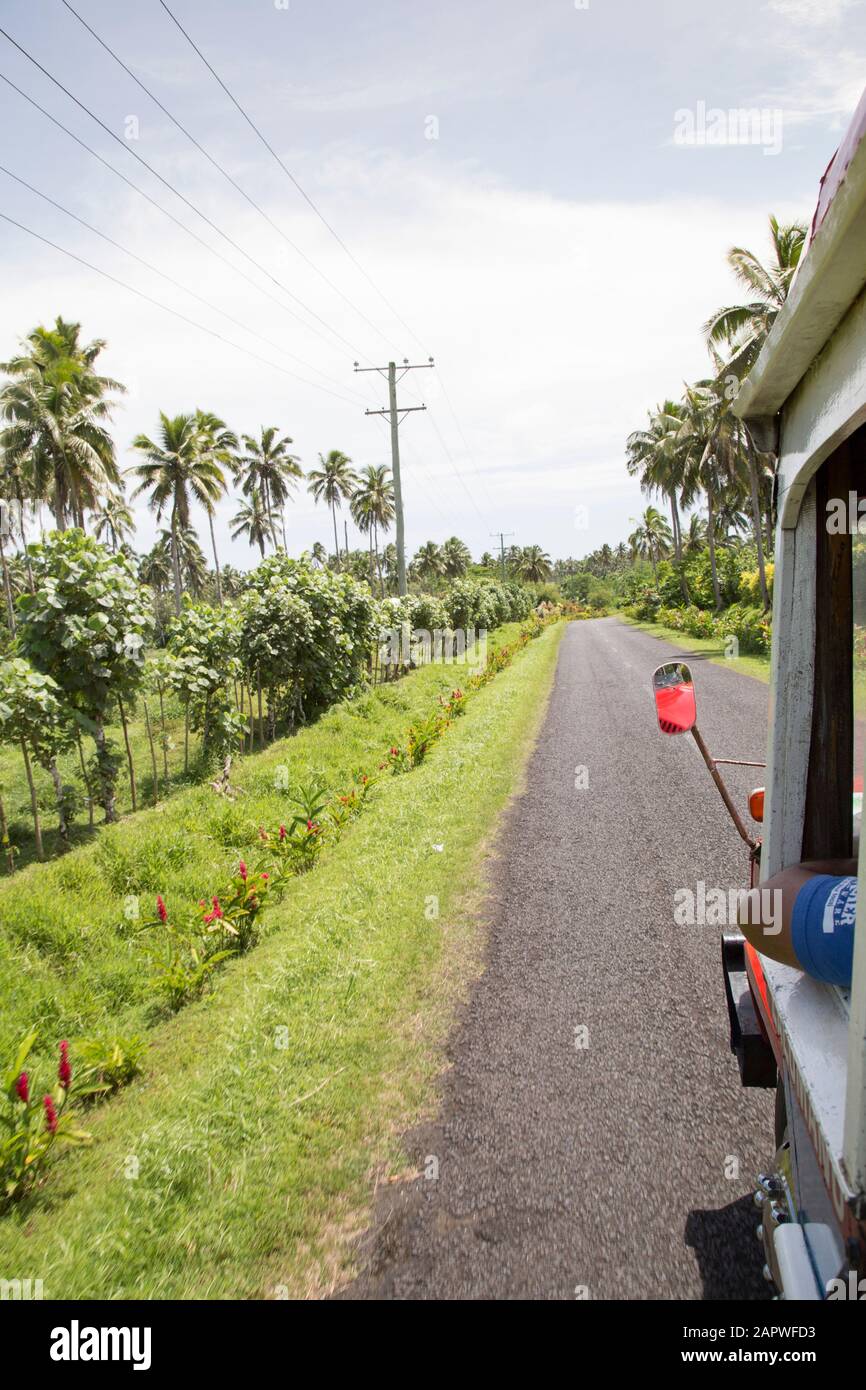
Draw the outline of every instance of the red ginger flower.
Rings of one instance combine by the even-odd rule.
[[[26,1105],[29,1101],[29,1084],[28,1077],[26,1072],[22,1072],[16,1081],[15,1088],[17,1094],[20,1100]]]
[[[58,1070],[58,1078],[60,1085],[67,1091],[71,1082],[72,1074],[68,1054],[68,1042],[63,1040],[60,1044],[60,1058]]]
[[[245,883],[247,879],[247,865],[243,859],[239,863],[238,870],[240,877]]]
[[[286,836],[286,829],[284,824],[281,824],[279,828],[279,839],[281,842],[285,840]]]
[[[45,1112],[46,1124],[47,1130],[52,1134],[56,1132],[58,1125],[58,1118],[52,1097],[47,1093],[43,1099],[43,1104]]]
[[[222,919],[224,914],[218,899],[215,895],[212,899],[212,911],[204,916],[204,922],[209,923],[218,919]]]
[[[164,924],[166,923],[168,915],[166,906],[161,894],[157,894],[156,901],[157,910],[160,921]]]

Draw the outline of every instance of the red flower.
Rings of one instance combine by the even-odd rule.
[[[223,915],[223,911],[216,896],[212,897],[212,911],[204,916],[204,922],[209,923],[215,920],[222,919]]]
[[[398,750],[396,746],[392,746],[389,751],[389,756],[394,757],[398,756]]]
[[[60,1044],[60,1059],[58,1069],[58,1079],[60,1084],[64,1090],[68,1090],[71,1080],[72,1074],[68,1054],[68,1042],[63,1040]]]
[[[22,1072],[18,1078],[15,1087],[16,1092],[20,1100],[26,1105],[29,1101],[29,1086],[28,1077],[26,1072]]]
[[[281,824],[279,828],[279,839],[281,842],[285,840],[286,836],[286,829],[284,824]]]
[[[270,874],[264,871],[261,875],[262,882],[268,882]]]
[[[58,1124],[58,1119],[55,1107],[51,1096],[47,1093],[43,1099],[46,1121],[46,1128],[52,1134],[56,1132]]]
[[[157,894],[156,902],[157,910],[160,920],[164,924],[166,923],[168,915],[166,906],[161,895]]]
[[[239,875],[245,883],[247,879],[247,867],[244,860],[240,860],[238,868]]]

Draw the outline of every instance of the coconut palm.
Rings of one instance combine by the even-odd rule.
[[[202,456],[212,462],[215,470],[214,477],[218,480],[221,497],[228,491],[223,469],[233,467],[238,444],[237,437],[220,418],[211,412],[196,410],[196,421],[200,436],[200,448]],[[218,606],[223,604],[222,580],[214,529],[215,500],[206,504],[205,509],[207,513],[215,571]]]
[[[209,575],[206,558],[194,528],[190,526],[179,530],[177,534],[177,548],[183,586],[187,590],[195,597],[199,597],[205,589]],[[161,551],[170,572],[172,535],[169,529],[162,529],[160,533],[155,549]]]
[[[209,451],[196,414],[186,414],[170,417],[161,412],[158,437],[156,441],[142,433],[133,440],[133,448],[144,456],[144,461],[129,470],[140,480],[132,496],[148,493],[148,506],[160,521],[167,508],[170,512],[171,557],[174,582],[174,598],[175,614],[180,615],[183,585],[179,550],[180,533],[191,527],[191,507],[195,501],[208,512],[224,493],[225,481],[220,465]]]
[[[746,303],[721,308],[703,325],[707,341],[719,368],[723,365],[725,373],[741,379],[749,372],[787,296],[805,245],[806,226],[797,222],[781,226],[772,214],[769,220],[773,262],[767,267],[753,253],[741,247],[732,247],[727,256],[728,263],[738,281],[756,297]]]
[[[93,513],[93,529],[95,537],[98,541],[106,543],[113,553],[117,553],[120,548],[134,533],[134,525],[132,513],[122,492],[111,492],[100,499]]]
[[[445,569],[440,547],[434,541],[428,541],[418,549],[413,559],[413,568],[421,580],[435,581],[444,575]]]
[[[324,501],[331,509],[334,532],[335,550],[338,569],[340,566],[340,551],[336,519],[336,509],[341,507],[343,500],[349,501],[358,485],[358,479],[352,468],[352,460],[339,450],[331,450],[325,458],[320,452],[319,457],[321,468],[312,471],[307,475],[308,489],[316,502]]]
[[[378,535],[380,529],[387,530],[395,515],[395,505],[393,484],[390,473],[385,465],[369,465],[362,471],[350,502],[351,516],[360,530],[370,535],[370,582],[372,590],[374,577],[373,558],[375,552],[376,568],[379,574],[380,588],[384,594],[384,588],[379,560]]]
[[[515,572],[520,579],[530,582],[541,582],[550,578],[552,571],[550,558],[537,544],[522,548],[515,567]]]
[[[626,441],[626,465],[629,473],[639,478],[642,490],[651,496],[657,492],[668,498],[671,512],[671,526],[674,556],[678,566],[682,558],[682,538],[679,511],[680,502],[690,486],[690,471],[692,466],[688,444],[682,433],[684,409],[679,402],[666,400],[648,415],[648,428],[633,432]],[[679,580],[684,600],[687,604],[690,600],[685,578],[680,569]]]
[[[326,548],[322,542],[316,541],[313,546],[311,553],[311,562],[320,568],[326,568],[328,561],[328,554]]]
[[[688,531],[685,535],[684,547],[686,554],[694,554],[704,549],[707,543],[707,524],[704,518],[697,513],[693,513],[690,518]]]
[[[299,459],[288,451],[293,441],[290,436],[279,437],[277,426],[262,427],[258,439],[247,434],[242,437],[242,443],[247,452],[236,461],[236,478],[246,496],[251,497],[254,490],[259,490],[269,521],[274,547],[278,545],[276,518],[278,514],[281,524],[283,548],[287,550],[284,509],[297,480],[304,476]]]
[[[268,541],[275,545],[275,535],[272,521],[259,488],[254,488],[248,501],[244,501],[231,521],[231,538],[236,539],[242,535],[246,537],[250,545],[258,545],[263,559],[265,555],[265,546]]]
[[[85,511],[93,509],[107,489],[120,485],[113,441],[106,427],[112,412],[111,395],[126,390],[119,382],[98,373],[93,365],[106,343],[101,338],[84,345],[80,340],[80,325],[57,318],[53,328],[38,327],[26,338],[23,352],[0,366],[9,378],[0,392],[0,415],[6,423],[0,443],[9,466],[20,466],[27,481],[27,493],[33,501],[49,500],[57,527],[64,530],[71,516],[73,523],[84,528]]]
[[[633,554],[650,560],[656,581],[659,561],[672,547],[672,531],[666,520],[655,507],[649,506],[638,521],[633,532],[628,538]]]
[[[468,568],[471,563],[471,554],[467,546],[458,537],[454,536],[446,540],[441,547],[441,552],[445,575],[449,578],[459,578],[466,574]]]

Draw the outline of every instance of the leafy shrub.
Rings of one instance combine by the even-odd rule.
[[[759,569],[755,568],[754,570],[744,570],[740,572],[739,594],[746,604],[762,604]],[[768,598],[772,601],[773,592],[774,564],[770,562],[765,564],[765,575],[768,594]]]
[[[0,1209],[23,1197],[37,1182],[56,1142],[87,1143],[91,1137],[76,1127],[73,1120],[73,1108],[70,1103],[72,1076],[67,1043],[61,1043],[56,1085],[40,1097],[41,1086],[35,1086],[25,1066],[38,1036],[34,1030],[23,1040],[2,1080],[6,1109],[2,1117],[4,1134],[0,1142]]]
[[[112,1093],[131,1082],[140,1072],[143,1059],[147,1049],[147,1043],[139,1035],[118,1035],[103,1033],[93,1037],[80,1039],[74,1042],[73,1051],[85,1074],[102,1094]]]

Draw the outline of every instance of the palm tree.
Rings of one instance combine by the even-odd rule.
[[[781,226],[772,214],[769,221],[773,260],[768,268],[753,253],[740,247],[731,248],[726,258],[738,281],[756,296],[748,303],[720,308],[704,325],[708,345],[721,366],[721,354],[728,354],[724,372],[742,379],[747,375],[757,357],[779,311],[785,302],[805,245],[806,225],[796,222]]]
[[[249,435],[243,435],[242,442],[247,453],[238,459],[236,467],[236,480],[240,481],[244,495],[251,497],[254,490],[259,490],[268,516],[273,544],[277,547],[275,513],[279,513],[282,528],[283,550],[287,549],[284,511],[285,505],[296,482],[303,474],[299,459],[288,451],[293,441],[290,436],[278,437],[277,426],[263,427],[258,440]]]
[[[434,581],[444,575],[445,569],[440,548],[434,541],[428,541],[418,549],[413,560],[413,566],[420,579]]]
[[[657,569],[659,561],[672,545],[672,531],[666,520],[655,507],[648,506],[636,525],[635,529],[629,537],[629,543],[634,555],[649,558],[652,565],[654,578],[657,583]]]
[[[71,514],[73,523],[84,529],[85,511],[93,509],[107,488],[117,487],[120,481],[113,442],[106,426],[113,408],[108,395],[126,390],[119,382],[95,372],[94,362],[106,344],[100,338],[88,344],[80,343],[80,325],[58,317],[53,328],[38,327],[26,338],[23,352],[0,366],[9,377],[0,394],[0,415],[7,423],[0,440],[9,467],[21,466],[26,478],[28,494],[34,502],[49,499],[57,527],[64,530]]]
[[[379,561],[378,538],[378,529],[387,530],[395,515],[395,505],[393,484],[390,473],[385,465],[368,465],[363,471],[351,498],[350,507],[352,517],[359,529],[370,535],[370,584],[372,589],[374,580],[373,557],[375,549],[376,568],[379,574],[380,588],[384,594],[384,588]]]
[[[158,441],[142,433],[133,440],[133,448],[144,456],[144,461],[130,470],[140,481],[133,493],[133,498],[144,492],[149,493],[148,504],[160,521],[166,509],[170,508],[170,542],[174,589],[175,614],[180,615],[182,588],[179,536],[191,526],[191,507],[194,500],[208,510],[213,507],[225,489],[225,480],[219,465],[204,446],[198,419],[194,414],[182,414],[172,418],[161,412]]]
[[[238,511],[231,521],[232,530],[231,537],[235,539],[242,535],[246,536],[250,545],[258,545],[263,560],[265,556],[265,547],[267,540],[275,545],[275,537],[273,525],[260,491],[254,488],[248,501],[242,502]]]
[[[112,552],[116,553],[120,548],[134,533],[134,525],[132,513],[122,492],[107,493],[98,503],[93,513],[94,535],[98,541],[107,543]]]
[[[532,545],[522,549],[515,568],[518,577],[529,582],[540,582],[550,578],[552,571],[550,557],[537,545]]]
[[[194,527],[180,528],[177,534],[177,549],[183,587],[198,598],[204,590],[209,576],[206,558]],[[161,549],[169,568],[171,564],[171,531],[164,529],[160,532],[156,548]]]
[[[316,541],[313,546],[311,553],[311,562],[320,568],[327,567],[328,557],[327,551],[322,542]]]
[[[464,576],[471,562],[471,554],[464,542],[455,536],[450,538],[443,543],[441,551],[445,575],[450,578],[458,578]]]
[[[697,553],[707,545],[707,523],[698,513],[693,513],[689,520],[689,528],[685,538],[685,552],[690,554]]]
[[[671,525],[674,553],[678,568],[680,587],[686,604],[691,600],[680,564],[682,557],[682,540],[678,500],[688,488],[690,463],[688,444],[682,434],[684,410],[682,405],[671,400],[666,400],[648,415],[648,427],[634,432],[628,437],[626,445],[627,455],[626,464],[628,472],[639,477],[642,490],[651,496],[657,491],[668,498],[671,511]]]
[[[350,500],[358,484],[358,479],[352,469],[352,460],[339,450],[332,450],[325,458],[320,452],[319,457],[321,468],[310,472],[307,476],[308,480],[308,489],[317,503],[323,500],[331,508],[333,522],[336,558],[338,569],[340,566],[340,551],[336,519],[336,509],[340,507],[343,500]]]
[[[228,490],[222,467],[232,467],[238,443],[236,435],[213,413],[196,410],[196,421],[200,436],[201,455],[213,462],[215,469],[214,478],[219,474],[220,497]],[[222,582],[213,522],[216,502],[212,501],[205,505],[208,520],[215,570],[218,605],[223,606]]]

